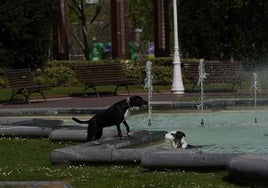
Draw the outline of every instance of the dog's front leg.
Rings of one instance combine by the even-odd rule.
[[[123,122],[124,126],[125,125],[127,132],[128,137],[132,137],[130,135],[130,130],[129,126],[126,121],[125,119]]]
[[[123,137],[121,131],[120,124],[118,124],[116,125],[117,129],[118,135],[120,139]]]

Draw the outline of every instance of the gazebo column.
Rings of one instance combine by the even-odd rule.
[[[169,6],[168,8],[169,3],[167,2],[170,0],[155,0],[153,1],[154,5],[154,32],[155,52],[155,56],[158,57],[166,57],[170,56],[170,39],[169,18],[169,12],[168,14]]]
[[[129,57],[129,33],[128,12],[128,1],[126,0],[111,0],[111,9],[112,37],[112,57],[115,59],[128,59]]]
[[[68,60],[69,58],[69,28],[68,9],[68,1],[66,0],[58,0],[56,1],[57,5],[57,10],[56,21],[54,29],[54,37],[53,35],[54,41],[54,59],[59,60]]]

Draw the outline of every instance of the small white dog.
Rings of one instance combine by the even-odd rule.
[[[166,134],[165,133],[165,138],[171,141],[172,148],[176,149],[178,148],[185,149],[189,147],[190,145],[185,141],[184,137],[186,137],[184,133],[180,131],[172,131],[170,132]]]

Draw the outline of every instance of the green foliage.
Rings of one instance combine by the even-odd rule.
[[[145,59],[137,61],[132,61],[126,60],[128,61],[119,60],[107,61],[105,60],[96,62],[86,61],[53,61],[47,64],[41,69],[36,69],[35,73],[36,77],[36,82],[44,84],[48,84],[52,86],[59,87],[59,86],[68,87],[76,86],[81,83],[79,83],[73,70],[73,66],[77,65],[86,64],[92,64],[121,63],[125,69],[125,74],[126,72],[127,77],[137,79],[141,85],[144,85],[144,80],[146,76],[146,61],[150,60],[152,63],[153,85],[160,85],[164,86],[171,85],[172,81],[173,69],[172,58],[152,58],[150,59]],[[194,59],[182,59],[182,67],[184,63],[189,63],[193,62],[196,63],[200,60]],[[8,86],[7,85],[4,75],[0,79],[0,86],[4,87]],[[185,84],[187,84],[187,80],[184,80]]]
[[[152,65],[153,67],[152,71],[153,77],[153,84],[165,85],[169,85],[172,83],[173,65],[173,59],[170,57],[166,57],[162,58],[155,58],[143,59],[135,61],[127,60],[128,61],[120,60],[104,60],[96,62],[86,61],[54,61],[46,65],[50,67],[45,68],[45,72],[40,80],[42,80],[42,83],[46,82],[57,86],[61,85],[65,85],[68,83],[70,83],[66,85],[71,85],[77,84],[77,80],[74,78],[75,76],[72,70],[72,67],[79,64],[90,64],[94,63],[98,64],[102,63],[106,64],[107,63],[120,63],[124,66],[127,76],[131,78],[135,78],[139,80],[140,84],[144,84],[144,80],[146,76],[146,61],[152,61]],[[197,62],[200,60],[194,59],[183,59],[182,62]]]
[[[126,74],[128,77],[138,79],[141,85],[142,84],[144,83],[144,80],[146,76],[146,72],[145,65],[147,64],[143,63],[145,64],[142,63],[142,64],[136,62],[130,61],[127,63],[123,64],[125,68]]]
[[[154,84],[165,85],[169,85],[172,81],[172,68],[173,68],[169,62],[168,64],[170,65],[165,65],[166,63],[166,59],[163,59],[163,61],[159,60],[153,61],[155,60],[151,59],[153,63],[152,65],[153,83]],[[146,76],[146,61],[141,61],[131,62],[131,61],[125,64],[126,74],[130,77],[135,78],[139,80],[141,84],[144,84],[144,80]]]
[[[126,74],[130,77],[135,78],[139,80],[141,84],[144,84],[144,80],[146,76],[146,62],[151,60],[152,64],[153,84],[156,85],[169,85],[172,83],[173,67],[173,59],[170,57],[164,57],[162,58],[154,58],[144,59],[136,61],[127,61],[127,63],[124,63],[126,70]],[[183,58],[182,63],[197,62],[200,60],[194,59],[184,59]]]
[[[84,0],[83,1],[79,0],[69,0],[68,2],[70,22],[70,30],[71,36],[70,40],[77,44],[83,53],[86,60],[90,60],[90,48],[94,42],[102,40],[104,34],[105,35],[110,34],[110,30],[106,28],[109,28],[110,23],[109,18],[110,20],[110,1],[104,0],[98,0],[98,3],[94,4],[87,5]],[[103,22],[106,24],[99,24]],[[98,24],[94,24],[97,22]]]
[[[264,33],[267,33],[267,27],[265,27],[268,20],[268,16],[267,12],[268,4],[265,0],[255,1],[250,1],[252,0],[246,2],[241,0],[231,2],[227,0],[218,2],[218,11],[216,15],[212,17],[214,21],[216,16],[220,22],[218,32],[220,32],[219,39],[216,38],[220,47],[220,53],[223,53],[221,58],[226,59],[230,59],[230,57],[234,57],[236,59],[244,61],[248,61],[249,59],[253,61],[257,61],[264,55],[268,53],[268,43],[267,38]],[[214,40],[210,37],[210,41]],[[210,33],[214,32],[212,30]]]
[[[157,66],[153,68],[153,84],[166,85],[170,85],[172,82],[172,75],[173,67],[171,66]]]
[[[78,83],[76,79],[74,71],[69,67],[68,66],[53,64],[51,66],[47,66],[42,70],[36,71],[36,81],[39,83],[52,85],[50,86],[70,86],[75,85]]]
[[[134,26],[134,29],[138,28],[142,29],[142,33],[141,38],[142,41],[153,41],[153,35],[154,31],[153,24],[154,23],[153,16],[154,15],[153,10],[153,5],[152,1],[136,0],[130,0],[129,3],[129,16],[131,24]]]
[[[3,70],[0,66],[0,90],[2,88],[6,88],[7,85],[5,76],[4,75],[4,68]]]
[[[45,0],[0,0],[0,37],[0,56],[1,66],[10,67],[10,68],[39,67],[47,60],[48,50],[50,43],[50,36],[51,28],[53,24],[54,15],[54,11],[53,13],[55,1]]]
[[[0,90],[2,88],[6,88],[7,87],[7,83],[4,77],[0,77]]]
[[[250,0],[246,1],[242,0],[237,0],[233,1],[227,0],[178,0],[178,25],[180,49],[181,53],[184,58],[204,58],[207,60],[230,60],[232,57],[235,60],[242,61],[249,66],[256,67],[260,65],[267,64],[268,54],[268,39],[266,36],[268,32],[267,22],[268,24],[268,2],[264,0]],[[133,28],[139,28],[143,30],[142,35],[142,41],[152,41],[153,27],[153,5],[152,1],[136,0],[132,0],[130,3],[130,18]],[[169,8],[170,16],[170,22],[165,24],[172,26],[173,28],[172,7],[172,1],[164,1],[170,4]],[[171,48],[173,48],[173,44],[171,44]]]

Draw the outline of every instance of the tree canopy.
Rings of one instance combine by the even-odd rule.
[[[204,58],[208,60],[227,60],[232,59],[242,61],[252,65],[257,65],[265,63],[268,57],[268,37],[266,37],[268,32],[268,1],[264,0],[177,0],[178,4],[178,21],[180,50],[183,58]],[[0,60],[1,66],[7,66],[11,68],[28,67],[39,67],[47,60],[49,46],[52,44],[51,29],[54,23],[55,13],[55,1],[51,0],[0,0]],[[129,0],[129,16],[132,29],[139,28],[143,30],[141,41],[153,41],[153,1],[135,0]],[[88,6],[88,11],[91,12],[91,16],[80,20],[82,23],[87,21],[93,22],[99,14],[99,11],[107,9],[110,1],[99,1],[104,3],[94,6]],[[172,8],[172,1],[168,0],[170,15],[170,26],[173,27]],[[88,55],[89,48],[85,47],[89,44],[88,40],[85,44],[80,43]],[[91,32],[87,31],[84,23],[83,30],[86,37],[90,37]],[[76,0],[69,0],[69,3],[75,5]],[[70,6],[73,7],[70,13],[76,11],[75,6]],[[171,38],[173,34],[171,29]],[[78,17],[82,15],[77,14]]]
[[[178,0],[178,24],[180,49],[181,53],[184,58],[199,58],[223,60],[230,59],[241,60],[253,64],[263,63],[268,53],[268,39],[266,36],[268,32],[268,1],[264,0]],[[139,0],[129,0],[130,4],[130,16],[134,28],[138,27],[144,30],[143,34],[144,40],[150,40],[152,37],[147,35],[153,35],[153,31],[148,29],[153,22],[152,6],[147,1]],[[172,1],[169,1],[170,5],[170,24],[172,27]]]
[[[229,59],[232,57],[238,60],[253,59],[251,60],[257,59],[265,54],[267,54],[268,40],[264,33],[267,33],[268,15],[268,2],[264,0],[188,0],[186,1],[180,0],[179,9],[180,24],[179,25],[182,50],[184,55],[190,57],[203,57],[207,59]]]
[[[44,63],[47,58],[49,45],[51,44],[51,36],[50,38],[51,31],[54,21],[54,10],[55,2],[50,0],[0,0],[0,58],[1,66],[6,66],[12,68],[33,67],[40,66]]]

